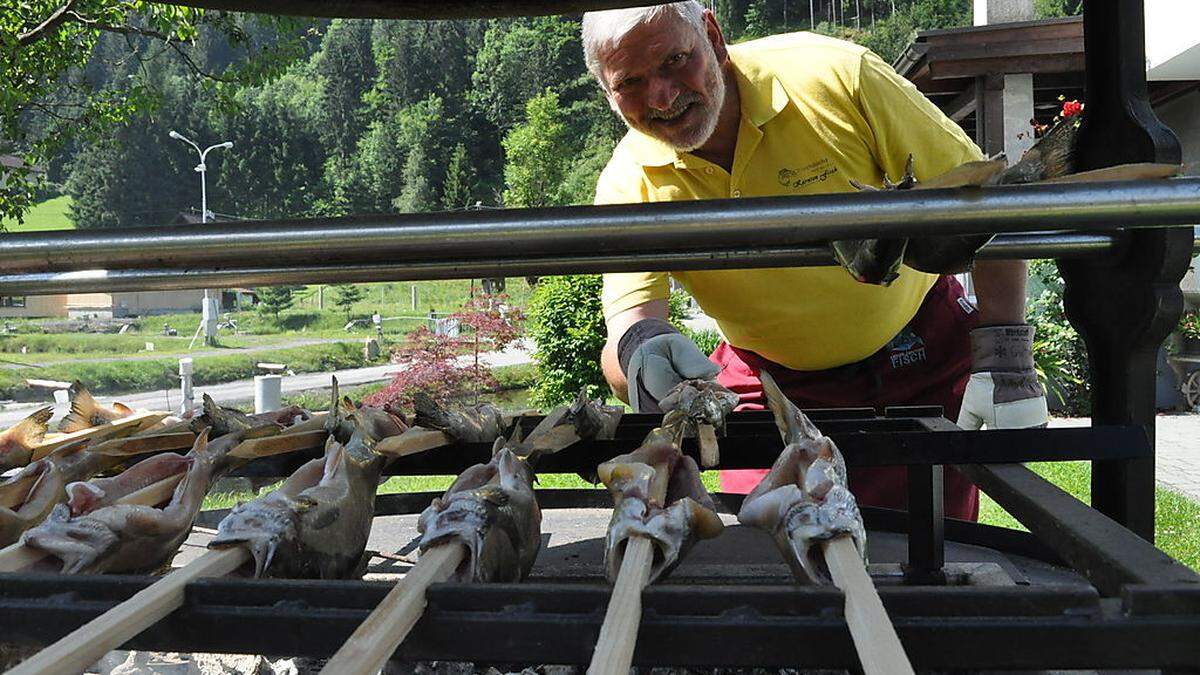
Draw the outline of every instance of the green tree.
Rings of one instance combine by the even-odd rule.
[[[166,55],[223,101],[222,92],[247,83],[268,79],[298,54],[300,39],[276,40],[277,30],[258,32],[249,29],[253,24],[290,25],[285,20],[244,16],[134,0],[31,0],[8,5],[0,15],[0,59],[5,73],[0,80],[0,155],[15,155],[24,160],[20,166],[6,170],[0,184],[0,216],[20,220],[34,200],[45,177],[35,167],[54,166],[57,155],[80,139],[93,141],[115,126],[131,121],[138,113],[154,109],[161,93],[141,76],[146,65]],[[213,62],[219,69],[210,70],[204,47],[218,42],[241,47],[243,57],[236,66]],[[255,36],[270,36],[265,44],[253,44]],[[197,45],[207,31],[211,40]]]
[[[475,60],[471,98],[492,124],[503,134],[521,122],[524,103],[541,94],[549,87],[558,87],[574,81],[584,70],[578,20],[561,17],[540,17],[496,24],[488,30]]]
[[[343,310],[348,322],[351,317],[351,310],[355,304],[366,298],[366,291],[360,286],[353,284],[341,284],[333,286],[334,295],[333,300],[333,304]]]
[[[587,387],[589,397],[609,393],[599,362],[606,335],[600,300],[601,278],[598,274],[542,278],[529,301],[527,332],[536,345],[535,357],[538,374],[530,396],[535,405],[548,408],[570,402],[581,388]]]
[[[741,36],[746,39],[752,39],[764,37],[774,32],[774,27],[769,23],[767,4],[767,0],[752,0],[746,10],[744,17],[744,27]]]
[[[472,204],[473,196],[472,188],[476,178],[476,174],[470,162],[465,145],[459,143],[455,147],[449,161],[443,186],[442,207],[447,210],[464,208]]]
[[[257,287],[256,292],[258,300],[257,308],[261,313],[269,314],[278,322],[280,312],[291,307],[294,301],[294,294],[303,288],[302,286],[289,285]]]
[[[549,89],[527,102],[525,122],[511,131],[503,141],[507,159],[504,172],[507,188],[504,194],[504,201],[507,206],[536,207],[564,204],[561,186],[571,161],[572,149],[563,112],[559,106],[557,94]]]

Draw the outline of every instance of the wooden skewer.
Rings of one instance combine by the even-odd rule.
[[[462,544],[454,542],[433,547],[421,554],[416,564],[388,594],[321,670],[323,675],[366,675],[378,672],[401,643],[421,616],[426,606],[426,591],[431,584],[443,581],[450,576],[462,561],[466,551]]]
[[[700,424],[698,430],[698,435],[701,463],[701,467],[706,469],[716,467],[719,463],[719,447],[714,427],[709,424]]]
[[[231,457],[250,459],[269,456],[302,450],[323,448],[329,433],[323,429],[313,431],[306,431],[298,433],[291,433],[246,440],[234,447],[228,454]]]
[[[1181,174],[1182,167],[1176,164],[1154,163],[1132,163],[1081,172],[1047,180],[1040,181],[1036,184],[1053,184],[1112,181],[1146,179],[1164,179]]]
[[[173,496],[176,487],[186,474],[180,473],[163,479],[115,500],[115,504],[136,504],[152,506],[162,503]],[[0,572],[11,572],[24,570],[50,555],[42,550],[26,546],[19,541],[0,550]]]
[[[428,450],[453,444],[455,440],[444,432],[420,427],[412,427],[402,433],[380,440],[375,447],[375,451],[380,454],[398,457],[414,454]]]
[[[165,451],[191,448],[195,441],[195,435],[189,431],[162,433],[147,435],[140,435],[106,440],[88,448],[91,453],[106,455],[134,455],[148,452]]]
[[[111,438],[125,432],[131,433],[139,429],[145,424],[153,424],[168,416],[167,412],[141,411],[128,416],[103,425],[92,427],[71,433],[58,435],[34,447],[31,461],[35,461],[45,457],[54,451],[64,446],[84,439],[99,440]]]
[[[631,665],[642,613],[642,591],[649,581],[653,561],[654,549],[650,538],[634,535],[628,538],[622,560],[587,674],[592,675],[627,675]],[[664,467],[656,467],[649,488],[650,500],[661,507],[665,501],[669,476]]]
[[[170,573],[158,581],[47,647],[9,672],[10,675],[73,675],[82,671],[102,657],[107,652],[120,646],[182,605],[187,584],[199,578],[225,575],[235,570],[251,558],[249,552],[240,546],[227,549],[208,551],[191,563]]]
[[[824,544],[824,556],[834,582],[845,595],[845,617],[865,675],[910,675],[914,672],[906,653],[882,604],[875,587],[865,569],[862,559],[849,536],[838,536]]]

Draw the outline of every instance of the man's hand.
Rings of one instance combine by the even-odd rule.
[[[629,403],[635,412],[660,412],[658,402],[683,381],[689,379],[713,379],[721,370],[703,354],[692,340],[679,333],[667,333],[655,336],[642,343],[633,353],[625,370],[628,382]]]
[[[1037,377],[1032,354],[1034,328],[1027,325],[1004,325],[978,328],[971,331],[972,374],[966,388],[957,425],[968,430],[976,430],[984,426],[991,428],[1023,428],[1044,426],[1049,419],[1044,391]]]

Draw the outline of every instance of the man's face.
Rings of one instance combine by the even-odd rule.
[[[678,151],[685,152],[701,147],[711,136],[716,126],[725,94],[725,82],[715,51],[707,36],[702,35],[677,16],[667,13],[649,23],[638,26],[624,36],[613,48],[600,54],[601,72],[611,105],[629,127],[665,142]]]

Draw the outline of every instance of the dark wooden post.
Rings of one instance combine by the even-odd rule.
[[[1192,244],[1191,227],[1132,231],[1122,255],[1106,260],[1058,261],[1065,283],[1065,304],[1068,317],[1087,343],[1091,370],[1092,424],[1141,424],[1153,444],[1155,417],[1155,367],[1157,351],[1184,308],[1179,283],[1190,261]],[[1080,169],[1090,169],[1131,162],[1180,162],[1181,152],[1177,138],[1154,114],[1148,101],[1145,71],[1144,1],[1138,0],[1085,3],[1086,115],[1079,137]],[[1154,459],[1093,462],[1092,505],[1149,541],[1154,541]]]

